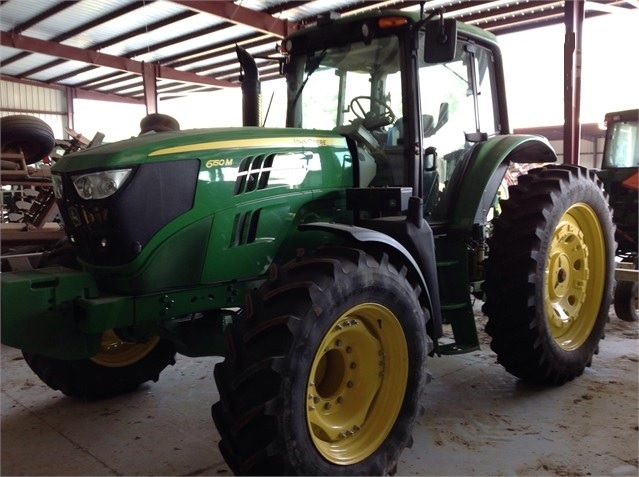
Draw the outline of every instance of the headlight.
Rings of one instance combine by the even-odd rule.
[[[53,189],[56,199],[61,199],[63,195],[63,188],[62,179],[59,175],[55,174],[51,174]]]
[[[119,190],[130,174],[132,169],[120,169],[118,170],[110,170],[97,172],[75,176],[72,176],[72,181],[76,190],[80,197],[87,200],[92,199],[102,199],[110,196]]]

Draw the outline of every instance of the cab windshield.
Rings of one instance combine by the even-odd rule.
[[[626,168],[639,166],[639,133],[638,120],[634,120],[622,121],[613,123],[607,131],[606,149],[604,153],[604,159],[603,168]]]
[[[402,105],[398,37],[374,38],[368,45],[360,42],[337,48],[331,48],[296,57],[293,67],[295,78],[289,78],[289,103],[295,107],[291,126],[309,129],[331,129],[361,121],[365,127],[378,133],[387,131],[391,121],[402,113]]]

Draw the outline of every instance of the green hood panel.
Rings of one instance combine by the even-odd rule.
[[[311,131],[299,129],[243,127],[241,128],[216,128],[163,132],[141,136],[81,151],[63,156],[52,168],[52,172],[71,172],[95,169],[129,167],[151,160],[158,161],[192,158],[210,158],[221,157],[226,158],[229,153],[246,154],[259,154],[266,149],[270,151],[295,149],[306,150],[323,146],[338,147],[345,147],[345,138],[329,131]]]

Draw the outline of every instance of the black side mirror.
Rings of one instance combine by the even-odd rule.
[[[429,145],[424,151],[424,171],[432,171],[436,170],[437,166],[437,152],[435,147]]]
[[[457,22],[453,19],[439,19],[441,20],[426,21],[425,26],[424,61],[427,63],[443,63],[452,61],[455,57],[457,34]]]

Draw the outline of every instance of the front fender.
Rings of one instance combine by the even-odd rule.
[[[510,163],[548,163],[557,161],[556,154],[546,137],[535,135],[505,135],[493,137],[484,142],[477,144],[466,159],[465,169],[457,191],[453,191],[457,198],[452,214],[451,229],[469,230],[473,224],[483,222],[493,203],[494,198]]]
[[[377,244],[386,249],[390,248],[402,255],[406,265],[411,267],[420,282],[421,287],[424,292],[424,305],[430,310],[431,314],[434,338],[441,336],[441,327],[442,321],[437,278],[435,266],[434,249],[432,242],[432,233],[428,228],[432,251],[432,257],[422,259],[429,262],[419,264],[405,246],[389,235],[379,231],[358,226],[335,223],[316,222],[300,224],[300,231],[311,230],[323,230],[342,237],[351,242],[355,241],[361,244]],[[422,273],[425,269],[426,275]],[[424,226],[428,227],[425,221]]]

